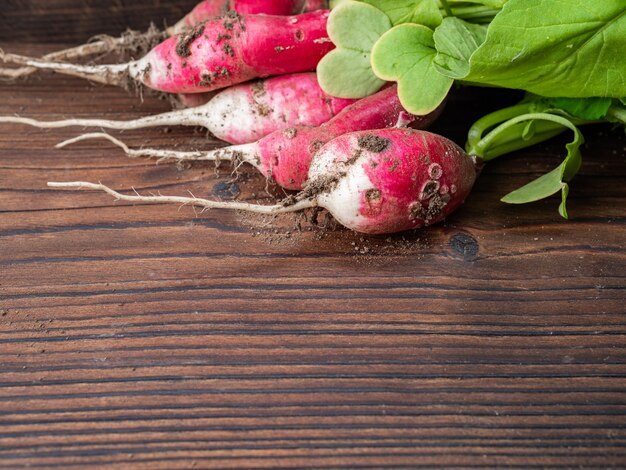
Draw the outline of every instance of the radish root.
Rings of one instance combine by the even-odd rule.
[[[166,32],[160,30],[152,24],[146,33],[141,33],[130,29],[117,38],[106,35],[95,36],[93,41],[82,45],[57,51],[44,55],[41,59],[46,61],[59,62],[71,61],[96,55],[102,56],[113,52],[124,53],[139,54],[143,55],[168,36]],[[36,67],[25,66],[18,68],[0,68],[0,79],[6,79],[13,80],[25,77],[37,71]]]
[[[104,191],[118,200],[133,202],[160,203],[173,203],[185,205],[190,205],[207,209],[222,209],[239,210],[270,215],[274,215],[295,212],[318,206],[316,198],[307,198],[294,203],[290,201],[284,204],[266,205],[253,204],[240,202],[217,201],[193,197],[167,196],[143,196],[133,190],[136,195],[128,195],[120,193],[101,183],[79,182],[47,182],[48,187],[65,189],[69,188],[88,189]]]
[[[126,121],[122,121],[101,119],[69,119],[54,121],[41,121],[30,118],[26,118],[17,116],[0,116],[0,123],[4,123],[23,124],[39,128],[60,128],[73,126],[94,127],[99,127],[120,130],[131,130],[149,127],[166,126],[203,126],[204,122],[203,117],[195,108],[187,108],[163,113]]]
[[[207,151],[184,151],[166,150],[146,148],[138,149],[132,149],[122,141],[106,133],[88,133],[64,141],[56,144],[55,148],[63,148],[67,146],[81,141],[93,139],[104,139],[109,141],[123,150],[129,158],[144,157],[154,157],[159,159],[159,162],[167,160],[184,161],[214,161],[217,165],[222,161],[230,161],[239,164],[244,161],[258,167],[256,148],[255,144],[246,144],[230,146]]]
[[[123,150],[129,158],[146,157],[157,157],[159,162],[167,160],[176,160],[180,161],[189,160],[203,160],[207,152],[197,151],[180,151],[153,149],[134,149],[130,148],[122,141],[106,133],[88,133],[66,140],[55,145],[55,148],[59,149],[75,143],[81,141],[93,139],[104,139],[109,141]],[[227,160],[227,154],[220,159]]]
[[[0,49],[0,60],[5,62],[28,66],[37,69],[51,70],[59,73],[87,79],[99,83],[110,85],[116,85],[126,87],[133,63],[126,64],[88,65],[79,65],[67,63],[62,63],[4,52]]]

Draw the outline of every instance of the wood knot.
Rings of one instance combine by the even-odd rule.
[[[453,252],[455,254],[462,257],[466,261],[472,261],[476,259],[479,251],[479,245],[477,240],[469,234],[464,232],[459,232],[450,237],[449,245]]]
[[[222,181],[214,185],[212,191],[213,195],[223,200],[225,199],[227,200],[236,198],[241,192],[239,187],[236,183],[232,182]]]

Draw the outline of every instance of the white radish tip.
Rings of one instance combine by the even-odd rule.
[[[101,184],[97,184],[85,182],[48,182],[47,185],[48,187],[61,188],[82,188],[99,189],[103,186]]]

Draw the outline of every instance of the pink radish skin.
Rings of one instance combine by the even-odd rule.
[[[262,15],[241,16],[233,12],[221,18],[196,26],[194,30],[181,37],[174,37],[162,42],[141,59],[126,64],[83,66],[72,64],[50,62],[0,52],[0,58],[6,61],[81,77],[102,83],[127,86],[129,78],[157,90],[172,93],[196,93],[212,91],[255,78],[314,70],[320,59],[334,47],[326,33],[327,11],[317,11],[300,15],[285,17]]]
[[[262,14],[284,16],[294,15],[328,8],[328,1],[320,0],[230,0],[204,0],[197,5],[193,10],[169,30],[170,35],[178,34],[186,31],[203,22],[225,14],[230,10],[236,11],[241,14]]]
[[[351,100],[331,97],[325,94],[319,86],[314,72],[285,75],[243,84],[231,87],[218,93],[206,104],[193,108],[179,110],[129,121],[115,121],[99,119],[71,119],[59,121],[42,122],[13,116],[0,117],[0,122],[22,123],[41,128],[57,128],[75,125],[125,130],[159,126],[185,125],[206,127],[216,138],[235,144],[241,144],[253,142],[273,132],[290,126],[303,125],[318,126],[330,119],[356,100]]]
[[[306,12],[310,11],[314,11],[324,9],[328,9],[329,7],[329,1],[327,0],[307,0],[305,1],[304,10],[302,10]]]
[[[189,204],[205,208],[234,209],[267,214],[279,214],[317,207],[325,208],[344,226],[355,231],[368,234],[388,234],[422,227],[439,222],[461,205],[469,194],[477,176],[477,162],[454,143],[436,134],[407,128],[392,128],[344,134],[324,145],[314,157],[309,172],[309,182],[304,191],[281,204],[268,206],[237,202],[226,202],[187,197],[124,195],[103,185],[83,182],[49,183],[49,186],[60,188],[85,188],[103,190],[122,201]]]

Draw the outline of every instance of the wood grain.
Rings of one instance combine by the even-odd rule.
[[[124,0],[3,0],[0,9],[0,41],[11,42],[44,43],[66,42],[81,43],[98,34],[118,35],[128,28],[144,31],[153,23],[160,27],[174,24],[188,12],[200,0],[179,0],[173,1],[151,0],[132,1]]]
[[[291,215],[270,220],[217,210],[196,215],[189,207],[117,204],[105,195],[84,191],[57,191],[44,186],[48,180],[99,180],[120,189],[218,197],[267,202],[271,197],[253,171],[245,168],[232,189],[230,171],[199,164],[186,168],[127,158],[103,142],[88,142],[60,151],[52,148],[57,141],[77,134],[81,128],[47,131],[2,124],[0,140],[0,466],[62,468],[437,468],[441,467],[620,468],[626,461],[626,150],[624,133],[602,126],[586,130],[585,163],[571,190],[571,222],[558,218],[555,199],[515,208],[497,202],[500,196],[558,164],[565,137],[487,165],[468,203],[443,225],[392,237],[362,237],[332,226],[324,229]],[[0,112],[49,119],[72,116],[129,118],[168,109],[167,103],[150,98],[141,100],[116,89],[90,85],[76,79],[44,75],[24,83],[0,85]],[[468,125],[479,115],[519,97],[515,94],[467,89],[456,93],[435,129],[462,143]],[[175,128],[127,132],[122,135],[130,144],[208,148],[219,144],[194,129]],[[48,46],[1,45],[6,48],[39,53]]]

